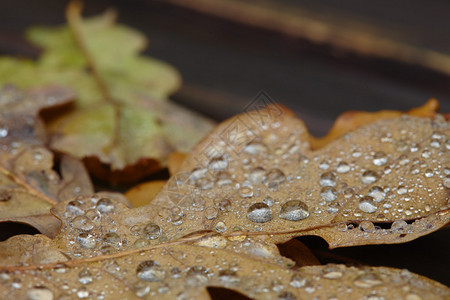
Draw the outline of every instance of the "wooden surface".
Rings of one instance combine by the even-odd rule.
[[[120,21],[144,32],[151,40],[146,53],[171,63],[181,72],[184,80],[183,88],[172,98],[219,121],[242,111],[262,89],[274,99],[292,109],[302,118],[313,133],[320,135],[325,133],[339,114],[348,110],[408,109],[422,104],[432,96],[441,102],[442,111],[450,113],[450,75],[445,72],[447,65],[443,64],[433,67],[419,55],[411,60],[404,57],[399,53],[386,56],[374,51],[364,51],[354,45],[353,41],[342,44],[342,39],[327,38],[318,42],[314,35],[291,33],[282,21],[263,25],[256,16],[251,22],[241,16],[227,15],[220,10],[214,10],[215,0],[208,1],[208,9],[192,5],[200,1],[164,1],[138,0],[86,1],[86,15],[97,13],[112,5],[118,9]],[[315,1],[311,0],[247,1],[241,3],[256,6],[258,10],[249,9],[247,13],[254,17],[253,11],[272,10],[278,14],[288,14],[294,25],[307,20],[324,24],[339,34],[343,30],[355,30],[362,36],[376,41],[381,37],[423,53],[436,52],[446,59],[450,53],[450,2],[441,0],[420,1],[416,0],[381,1],[333,0]],[[450,266],[450,230],[446,229],[408,244],[358,247],[329,251],[320,239],[305,239],[306,244],[318,252],[322,262],[351,260],[371,264],[406,268],[449,285],[450,281],[446,267]],[[28,26],[58,24],[64,22],[63,13],[66,1],[54,0],[15,0],[0,2],[0,54],[31,55],[36,56],[38,52],[21,38],[21,34]]]

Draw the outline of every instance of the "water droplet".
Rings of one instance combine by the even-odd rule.
[[[128,230],[130,230],[130,234],[134,236],[137,236],[141,234],[142,232],[142,227],[139,225],[134,225]]]
[[[251,182],[255,184],[259,184],[265,181],[266,177],[266,172],[264,168],[260,167],[257,167],[250,171],[248,178]]]
[[[217,178],[217,182],[216,182],[218,186],[222,186],[229,185],[232,183],[232,179],[231,174],[225,171],[222,171],[218,173],[216,177]]]
[[[95,222],[100,220],[101,219],[101,215],[99,211],[95,209],[90,209],[86,211],[85,216],[89,218],[90,220]]]
[[[330,202],[336,200],[337,198],[337,192],[335,188],[330,186],[327,186],[322,188],[320,193],[321,197],[324,201]]]
[[[399,164],[403,166],[404,165],[408,164],[410,161],[408,157],[404,154],[402,154],[398,159]]]
[[[322,174],[320,178],[320,184],[322,187],[331,186],[335,186],[336,184],[337,177],[335,173],[331,172],[326,172]]]
[[[273,206],[274,202],[275,202],[273,198],[269,197],[265,197],[267,198],[263,199],[263,203],[264,203],[268,206],[270,207]]]
[[[374,198],[370,196],[366,196],[361,199],[360,200],[358,206],[361,211],[368,213],[373,213],[377,210],[377,206],[375,204]]]
[[[319,164],[319,168],[323,170],[327,170],[329,167],[329,162],[325,160],[323,161]]]
[[[285,174],[279,169],[275,168],[268,171],[268,172],[266,175],[266,183],[268,186],[270,190],[274,190],[278,189],[278,186],[285,181]]]
[[[225,170],[228,166],[228,160],[223,156],[221,157],[215,158],[211,159],[211,160],[208,167],[209,167],[210,170],[220,171]]]
[[[433,177],[434,174],[432,170],[430,169],[426,169],[424,174],[426,178],[427,177],[428,178]]]
[[[230,269],[227,269],[219,271],[219,280],[227,284],[232,284],[232,285],[236,284],[239,280],[239,278],[236,272],[236,271]]]
[[[78,280],[80,283],[85,285],[93,282],[93,277],[91,273],[88,269],[82,269],[78,275]]]
[[[250,221],[258,223],[264,223],[269,221],[272,220],[272,211],[267,204],[260,202],[254,204],[249,207],[247,213],[247,217]]]
[[[82,248],[89,249],[94,249],[96,246],[96,240],[94,236],[86,232],[82,232],[84,233],[79,234],[77,238],[77,242],[79,243]]]
[[[139,264],[136,270],[137,277],[143,281],[156,282],[163,280],[165,276],[165,270],[156,262],[152,260],[147,260],[140,263]]]
[[[216,223],[215,228],[216,231],[222,233],[226,231],[227,229],[227,227],[225,223],[221,221],[220,221]]]
[[[355,279],[353,283],[356,287],[363,288],[372,288],[378,285],[382,284],[382,280],[378,277],[380,276],[370,273],[368,274],[364,274],[359,276]]]
[[[52,291],[45,287],[42,287],[38,286],[28,290],[26,294],[27,295],[27,299],[32,300],[50,300],[54,299],[54,296]]]
[[[443,186],[449,189],[450,189],[450,175],[445,175],[445,177],[443,179]]]
[[[207,282],[208,280],[208,271],[205,267],[201,266],[195,266],[188,268],[188,269],[186,273],[186,280],[188,285],[194,286],[203,284]]]
[[[299,200],[289,200],[283,204],[280,210],[279,215],[280,218],[291,221],[298,221],[306,218],[310,215],[307,205],[303,202]]]
[[[4,125],[3,124],[0,128],[0,138],[6,138],[8,135],[9,131],[8,126]]]
[[[340,162],[337,167],[336,170],[339,173],[346,173],[350,171],[350,165],[346,162]]]
[[[138,282],[134,287],[134,291],[137,297],[143,297],[147,295],[150,291],[150,286],[142,282]]]
[[[173,225],[178,226],[182,224],[183,222],[183,215],[173,215],[171,219]]]
[[[371,184],[377,181],[378,180],[378,176],[377,173],[371,170],[366,170],[362,175],[362,182],[365,184]]]
[[[374,232],[375,230],[375,226],[372,222],[365,220],[360,223],[359,228],[361,231],[368,232]]]
[[[143,232],[147,238],[152,240],[160,237],[162,231],[159,225],[158,225],[154,223],[149,223],[144,227]]]
[[[77,216],[70,223],[73,228],[84,231],[89,231],[93,229],[94,228],[94,224],[90,219],[85,216]]]
[[[372,197],[375,200],[373,201],[379,202],[383,201],[385,198],[386,194],[382,188],[378,186],[374,186],[370,188],[368,192],[368,196]]]
[[[387,157],[385,153],[381,151],[379,151],[374,154],[373,161],[374,165],[379,166],[381,166],[387,163]]]
[[[348,227],[347,229],[347,224],[345,223],[339,223],[337,226],[338,231],[344,232],[347,231]]]
[[[104,213],[109,213],[114,211],[114,204],[112,200],[107,198],[101,198],[97,203],[96,207],[99,212]]]
[[[440,148],[441,145],[439,140],[437,139],[432,139],[430,142],[430,147],[435,148]]]
[[[84,214],[84,210],[82,208],[82,204],[81,202],[77,200],[73,200],[68,203],[65,210],[74,215],[80,215]]]
[[[208,206],[210,207],[206,207],[206,209],[204,211],[205,218],[211,220],[217,217],[218,213],[218,210],[214,207]]]
[[[113,232],[109,232],[111,233],[106,233],[103,238],[103,242],[112,246],[115,248],[119,248],[122,244],[122,240],[120,236],[117,233]]]
[[[296,288],[300,288],[306,285],[306,279],[303,277],[299,275],[293,275],[289,284],[293,287]]]
[[[391,231],[401,231],[405,229],[408,225],[406,221],[402,220],[397,220],[393,222],[391,226]]]
[[[344,275],[338,265],[330,264],[324,268],[322,277],[328,279],[338,279],[342,277]]]
[[[267,147],[264,144],[256,142],[252,142],[250,143],[244,147],[243,151],[249,154],[254,155],[261,153],[263,153],[267,151]]]
[[[248,185],[243,185],[239,190],[240,195],[242,198],[246,198],[254,196],[253,195],[253,188],[252,186],[247,184]]]
[[[348,199],[352,197],[354,194],[354,190],[351,188],[346,188],[343,193],[344,197],[344,198]]]
[[[81,299],[88,298],[90,296],[90,292],[84,287],[83,287],[79,289],[78,289],[77,293],[77,297]]]
[[[133,246],[135,249],[140,248],[146,247],[150,245],[150,243],[148,239],[142,238],[140,238],[134,241]]]

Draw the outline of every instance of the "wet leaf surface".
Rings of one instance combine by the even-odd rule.
[[[189,155],[176,175],[171,178],[165,188],[151,203],[165,207],[167,221],[171,218],[171,210],[183,211],[183,227],[176,231],[179,236],[189,233],[190,225],[229,234],[237,230],[253,235],[270,234],[276,242],[283,242],[295,236],[308,235],[318,235],[327,240],[331,248],[356,245],[405,242],[436,230],[448,223],[449,163],[448,147],[449,123],[439,115],[432,119],[404,115],[386,120],[380,120],[357,129],[332,142],[319,150],[311,152],[306,127],[286,109],[277,118],[269,114],[273,107],[262,111],[241,115],[223,123]],[[149,212],[152,208],[142,207],[141,211]],[[237,126],[242,126],[244,130],[233,130]],[[269,122],[262,117],[271,118]]]
[[[93,193],[93,188],[89,176],[81,162],[68,156],[63,156],[60,163],[60,176],[54,169],[54,154],[45,146],[46,134],[38,115],[40,110],[66,104],[73,98],[73,93],[67,89],[51,87],[25,92],[20,91],[13,87],[6,87],[0,93],[0,148],[0,222],[12,221],[30,224],[45,234],[52,237],[58,232],[60,222],[50,215],[50,208],[60,201],[80,195]]]
[[[178,240],[170,242],[164,229],[145,216],[137,215],[132,219],[122,217],[130,210],[114,200],[97,195],[61,203],[56,206],[54,212],[63,221],[62,232],[53,240],[41,235],[29,236],[16,236],[0,244],[1,297],[6,298],[31,298],[37,294],[43,299],[66,298],[93,298],[114,299],[118,297],[130,299],[148,298],[169,299],[209,299],[206,287],[220,287],[230,289],[252,298],[263,299],[301,299],[313,297],[326,298],[338,297],[359,298],[380,297],[412,299],[444,299],[450,295],[449,289],[438,283],[404,270],[380,267],[348,267],[341,265],[310,266],[295,268],[295,262],[280,255],[274,244],[266,236],[254,237],[220,234],[204,231],[197,232]]]

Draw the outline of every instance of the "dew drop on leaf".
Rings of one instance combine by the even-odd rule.
[[[159,235],[160,237],[162,231],[159,225],[158,225],[154,223],[149,223],[144,227],[143,232],[147,238],[153,240],[159,238]]]
[[[363,274],[357,277],[353,282],[353,283],[356,287],[363,288],[372,288],[378,285],[382,284],[382,282],[381,278],[377,275],[372,273],[367,273],[369,274]]]
[[[365,220],[361,222],[359,226],[360,230],[366,232],[373,232],[375,231],[375,227],[373,223],[369,221]]]
[[[303,277],[299,275],[293,275],[289,284],[291,286],[295,288],[300,288],[305,286],[306,282],[306,278]]]
[[[210,170],[219,171],[225,170],[228,166],[228,160],[223,156],[221,157],[215,158],[211,159],[211,160],[208,167],[209,167]]]
[[[94,227],[94,223],[87,217],[83,215],[82,216],[78,216],[74,218],[71,222],[71,226],[76,229],[84,231],[91,231]]]
[[[107,198],[101,198],[97,203],[96,207],[99,212],[104,213],[109,213],[114,211],[114,204],[112,200]]]
[[[386,194],[382,188],[378,186],[374,186],[370,188],[368,192],[368,196],[372,197],[375,200],[373,201],[379,202],[383,201],[385,198]]]
[[[220,221],[216,223],[215,228],[216,231],[222,233],[226,231],[227,229],[227,227],[225,223],[221,221]]]
[[[79,234],[77,238],[77,242],[79,243],[82,248],[89,249],[94,249],[96,246],[96,240],[94,236],[86,232],[82,232],[84,233]]]
[[[206,219],[211,220],[217,217],[218,213],[218,210],[214,207],[210,206],[205,208],[204,214]]]
[[[280,218],[291,221],[298,221],[307,218],[310,214],[307,205],[303,202],[299,200],[289,200],[283,204],[280,210],[279,215]]]
[[[443,179],[443,183],[444,187],[448,188],[449,190],[450,188],[450,175],[445,175],[445,177]]]
[[[106,233],[103,238],[103,242],[110,245],[115,248],[119,248],[122,244],[122,240],[118,233],[113,232],[109,232],[111,233]]]
[[[325,201],[329,202],[333,201],[337,199],[337,192],[335,188],[330,186],[326,186],[321,189],[320,194],[321,198]]]
[[[80,271],[78,275],[78,280],[80,283],[85,285],[93,282],[93,277],[91,273],[88,269],[84,269]]]
[[[375,204],[374,198],[370,196],[365,196],[359,200],[358,206],[361,211],[368,213],[373,213],[377,210],[377,206]]]
[[[393,222],[391,226],[391,231],[401,231],[405,229],[408,225],[406,221],[402,220],[397,220]]]
[[[346,162],[340,162],[337,167],[336,170],[339,173],[346,173],[350,171],[350,165]]]
[[[257,167],[253,169],[249,172],[248,178],[251,182],[255,184],[259,184],[265,181],[266,177],[266,172],[264,168],[261,167]]]
[[[28,290],[26,294],[28,300],[50,300],[54,299],[54,296],[52,291],[45,287],[38,286]]]
[[[374,165],[379,166],[381,166],[387,163],[387,156],[384,152],[380,151],[379,151],[374,154],[373,161]]]
[[[264,144],[256,142],[252,142],[243,148],[244,152],[249,153],[247,154],[255,155],[261,153],[263,153],[267,151],[267,147]]]
[[[362,182],[365,184],[371,184],[377,181],[378,180],[378,176],[377,173],[371,170],[366,170],[362,175]]]
[[[152,260],[148,260],[141,262],[138,266],[136,270],[137,277],[143,281],[156,282],[163,280],[165,276],[165,270],[156,262]]]
[[[82,204],[81,202],[77,200],[73,200],[68,203],[65,210],[74,215],[80,215],[84,214],[84,210],[82,208]]]
[[[254,204],[249,207],[247,213],[247,217],[250,221],[258,223],[264,223],[269,221],[272,220],[272,211],[268,205],[264,203],[260,202]]]
[[[332,187],[336,185],[336,183],[337,177],[335,173],[331,172],[326,172],[321,175],[320,180],[319,182],[322,187]]]

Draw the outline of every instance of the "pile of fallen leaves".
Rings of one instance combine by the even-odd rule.
[[[348,266],[337,264],[321,265],[307,249],[293,238],[306,235],[321,236],[333,248],[359,245],[404,243],[435,231],[449,224],[450,156],[450,122],[437,112],[437,101],[431,100],[422,107],[405,113],[389,111],[375,113],[351,112],[340,117],[328,136],[319,139],[311,136],[302,122],[289,110],[276,104],[239,115],[220,124],[198,142],[212,126],[211,122],[168,102],[167,96],[179,83],[174,70],[166,65],[137,55],[143,44],[143,37],[131,29],[113,24],[110,13],[82,22],[77,5],[72,5],[68,12],[69,27],[30,30],[31,40],[45,48],[38,62],[0,58],[0,81],[24,87],[59,84],[23,90],[7,85],[0,91],[0,222],[17,222],[31,224],[43,234],[16,235],[0,243],[0,299],[131,299],[146,298],[169,299],[210,299],[208,288],[215,287],[232,290],[253,299],[449,299],[450,289],[439,283],[408,271],[384,267]],[[114,182],[131,182],[167,166],[172,176],[166,181],[140,183],[125,194],[95,190],[90,175]],[[281,255],[276,245],[292,240],[284,246],[299,257],[295,261]]]

